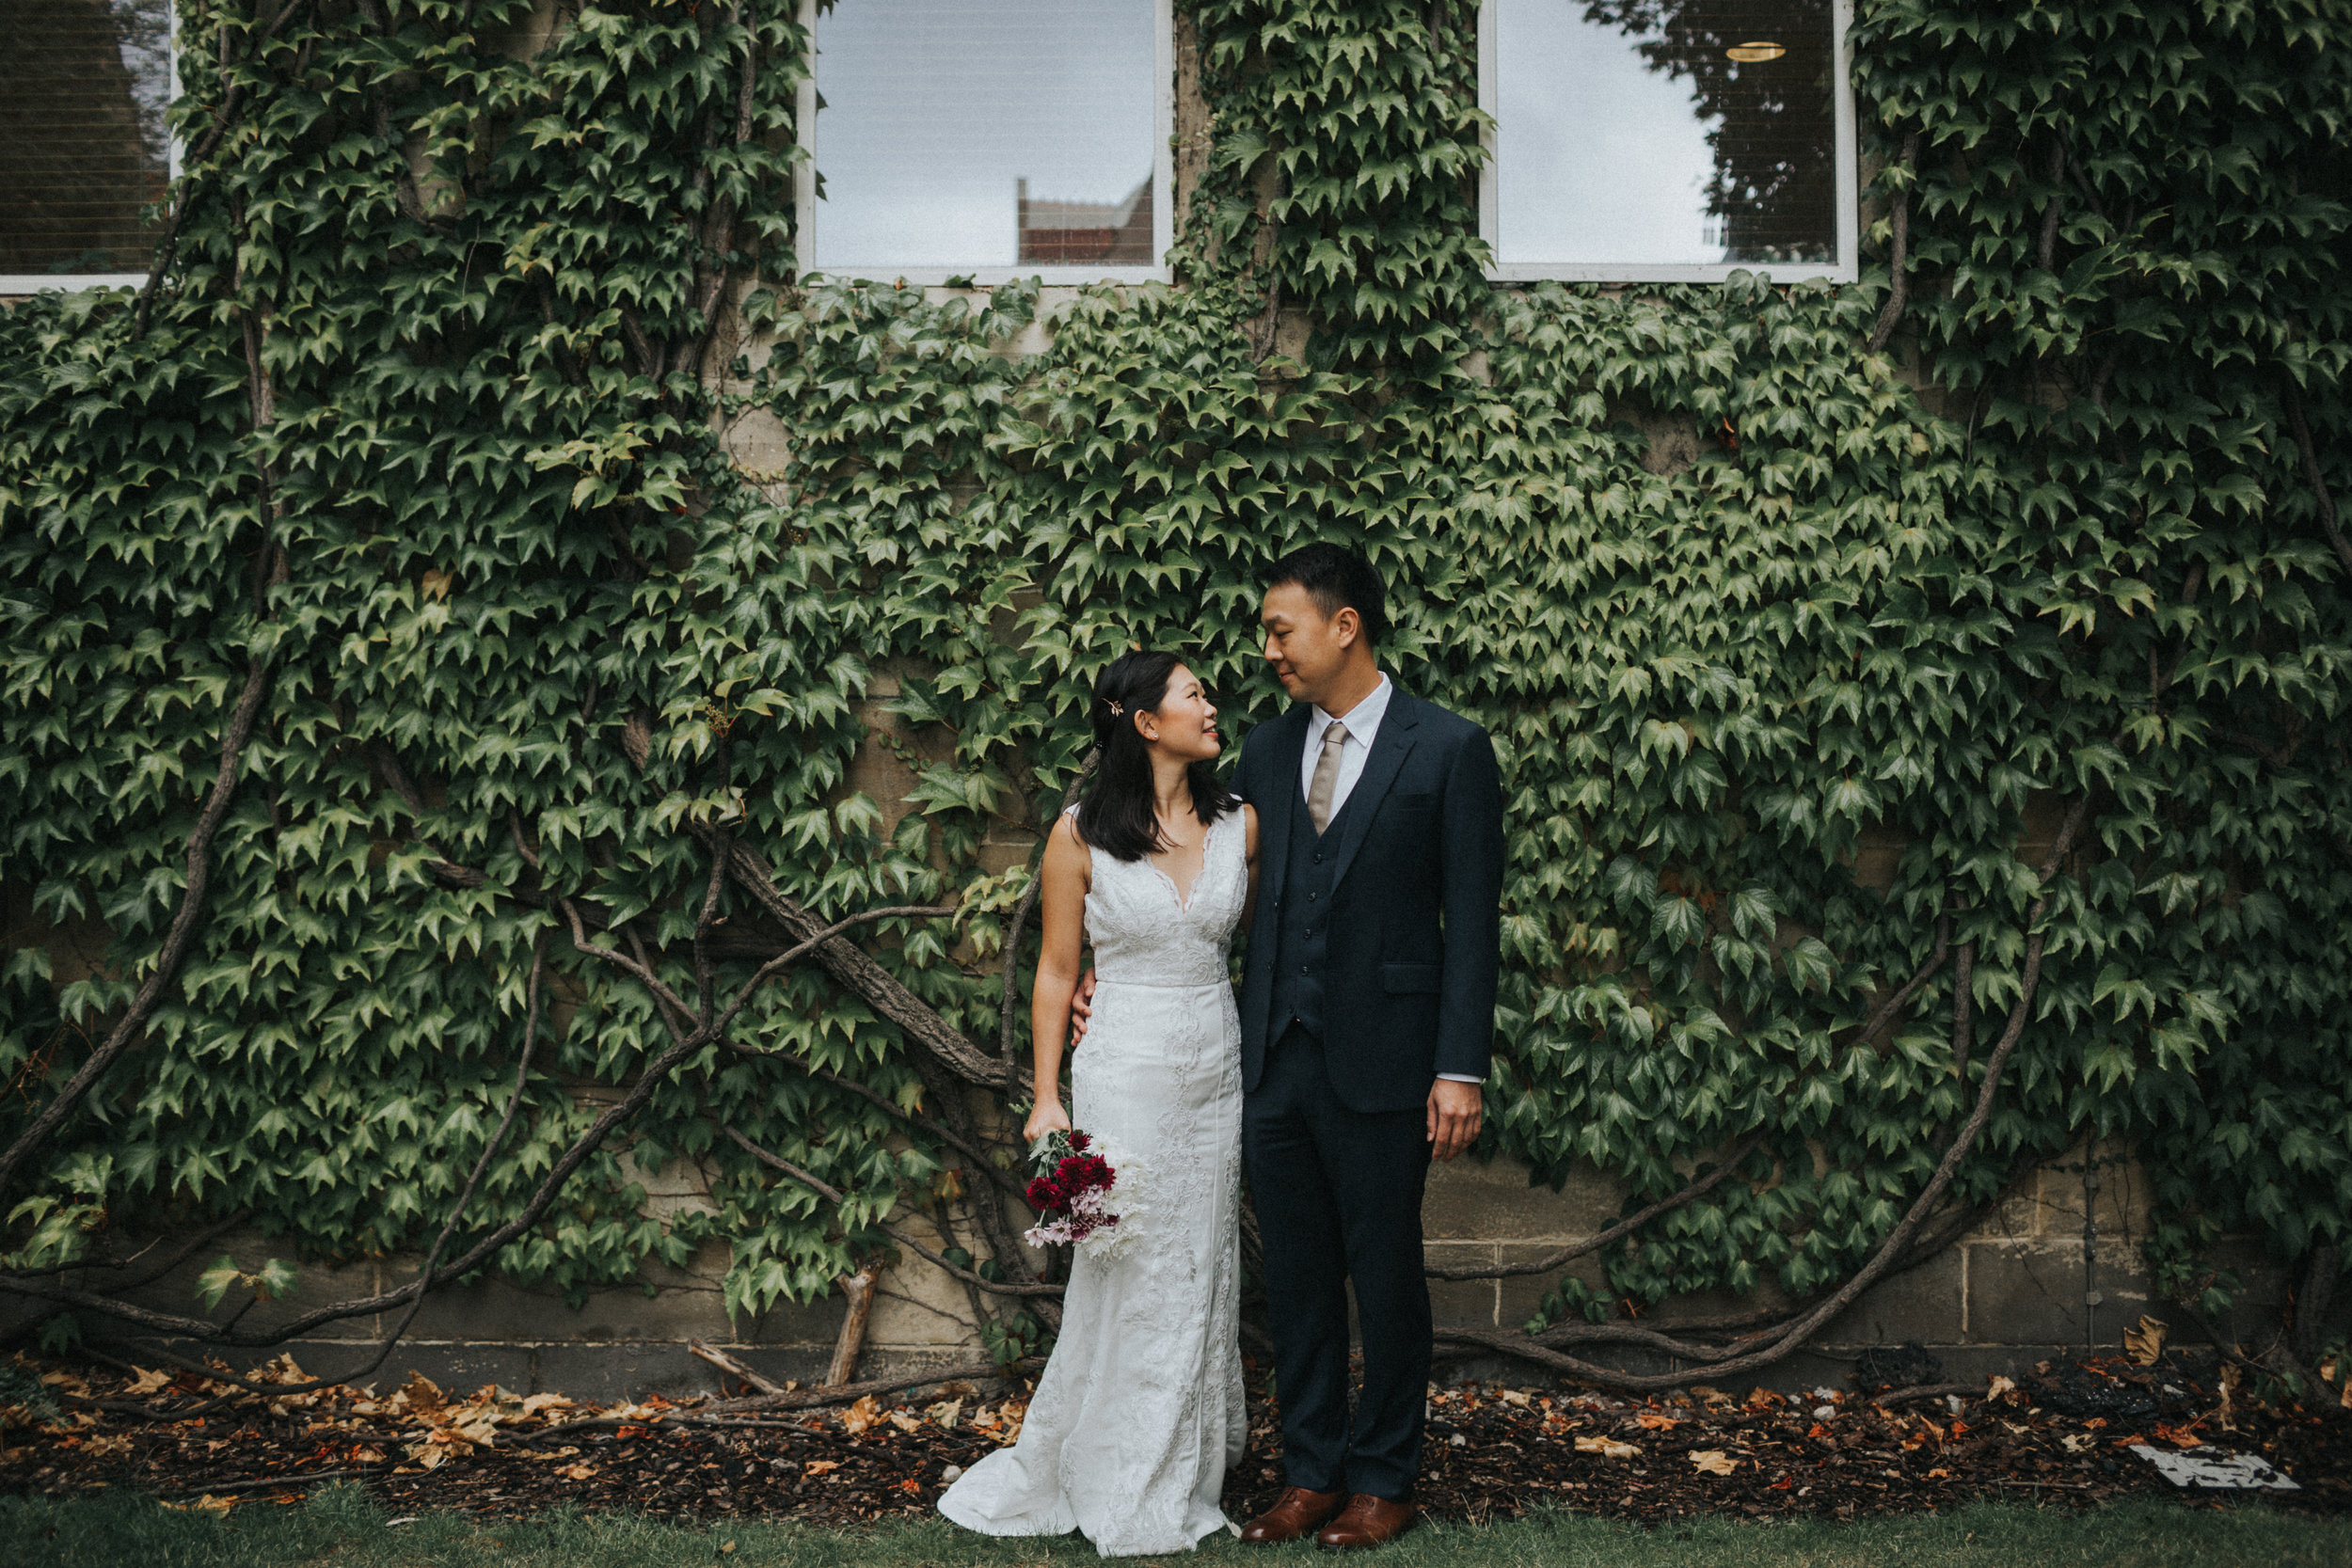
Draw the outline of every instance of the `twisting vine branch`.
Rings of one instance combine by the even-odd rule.
[[[1939,915],[1931,955],[1908,982],[1876,1009],[1856,1037],[1856,1044],[1867,1044],[1906,1007],[1918,991],[1941,968],[1947,958],[1952,927],[1948,911]]]
[[[214,784],[187,842],[182,899],[151,971],[103,1043],[0,1155],[0,1192],[26,1159],[55,1132],[94,1085],[140,1036],[151,1013],[175,977],[193,940],[211,875],[213,844],[233,796],[241,759],[270,685],[268,661],[256,657],[249,665],[246,682],[224,732]]]
[[[2348,542],[2339,524],[2333,499],[2319,465],[2316,449],[2301,404],[2300,397],[2291,378],[2281,378],[2280,388],[2290,428],[2295,436],[2304,475],[2312,489],[2322,529],[2340,564],[2347,574],[2352,574],[2352,542]]]
[[[490,1165],[502,1149],[526,1095],[538,1036],[545,964],[545,931],[534,937],[527,988],[525,1032],[513,1084],[500,1122],[476,1161],[447,1218],[426,1252],[419,1270],[415,1297],[366,1363],[333,1377],[265,1385],[182,1358],[178,1363],[240,1390],[283,1396],[342,1386],[373,1374],[405,1338],[436,1281],[436,1269],[443,1250],[459,1226]],[[232,1393],[191,1407],[163,1412],[174,1422],[195,1419],[231,1401]]]
[[[1895,1267],[1956,1179],[1961,1164],[1989,1123],[2009,1058],[2021,1040],[2037,995],[2046,933],[2040,928],[2054,895],[2053,880],[2088,816],[2090,800],[2086,795],[2071,808],[2039,872],[2042,890],[2029,908],[2024,923],[2027,935],[2018,995],[1988,1064],[1973,1112],[1952,1138],[1931,1179],[1893,1230],[1837,1291],[1772,1330],[1773,1337],[1763,1347],[1726,1356],[1713,1347],[1666,1337],[1630,1340],[1705,1366],[1705,1375],[1720,1376],[1750,1372],[1787,1357]],[[1496,1332],[1445,1330],[1441,1337],[1470,1338],[1593,1385],[1629,1391],[1648,1391],[1677,1386],[1700,1374],[1688,1372],[1628,1373],[1552,1350],[1531,1337]],[[1615,1338],[1637,1332],[1619,1325],[1593,1325],[1616,1329]]]
[[[1608,1247],[1655,1219],[1700,1198],[1730,1177],[1765,1140],[1761,1130],[1741,1140],[1718,1164],[1674,1195],[1659,1200],[1595,1234],[1536,1260],[1492,1265],[1428,1265],[1423,1272],[1428,1277],[1451,1280],[1509,1277],[1554,1272],[1578,1259]]]
[[[1868,351],[1873,354],[1883,351],[1905,312],[1908,295],[1908,239],[1910,185],[1907,180],[1895,192],[1890,212],[1890,291],[1869,339]],[[1905,135],[1898,164],[1915,176],[1921,136],[1915,130]]]
[[[915,1253],[970,1287],[988,1293],[1017,1297],[1061,1296],[1063,1286],[1037,1282],[1010,1283],[996,1282],[954,1263],[940,1253],[891,1225],[882,1224],[878,1227],[895,1242]],[[730,1140],[758,1162],[792,1179],[839,1209],[849,1203],[848,1196],[794,1164],[753,1142],[733,1125],[723,1125],[721,1129]]]
[[[728,1008],[698,1022],[695,1010],[664,983],[645,959],[589,942],[577,908],[569,898],[555,899],[568,923],[576,950],[628,973],[658,998],[672,1044],[644,1068],[629,1092],[606,1108],[550,1167],[521,1211],[470,1246],[442,1273],[453,1278],[473,1272],[538,1223],[577,1170],[614,1131],[643,1109],[674,1069],[702,1049],[718,1041],[755,990],[783,966],[772,959],[731,999]],[[282,1343],[328,1323],[421,1301],[437,1277],[430,1265],[418,1278],[389,1291],[326,1304],[269,1331],[245,1331],[206,1319],[160,1312],[118,1298],[24,1277],[0,1275],[0,1290],[95,1310],[152,1331],[219,1344],[253,1348]],[[487,1149],[434,1252],[445,1243],[492,1156]],[[902,909],[866,913],[837,924],[837,929],[890,914],[950,914],[953,911]],[[837,938],[836,928],[827,928],[803,941],[790,955],[803,956]],[[536,957],[531,998],[532,1037],[536,1039],[538,990]],[[726,846],[723,840],[714,856],[717,864],[727,863]],[[517,1101],[513,1101],[500,1133],[501,1141]]]
[[[189,213],[202,191],[207,162],[240,119],[246,104],[243,83],[232,83],[219,108],[214,111],[214,124],[186,153],[182,164],[187,171],[175,191],[165,228],[156,240],[149,274],[139,292],[133,309],[134,337],[144,337],[149,325],[153,301],[173,262],[180,236]],[[251,60],[308,8],[310,0],[290,0],[260,33],[244,58]],[[223,74],[239,62],[233,49],[234,30],[223,25],[219,33],[218,62]]]

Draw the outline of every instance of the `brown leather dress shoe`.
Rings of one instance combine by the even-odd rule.
[[[1418,1522],[1419,1511],[1414,1503],[1391,1501],[1361,1493],[1351,1497],[1343,1512],[1317,1535],[1318,1545],[1330,1548],[1353,1548],[1379,1546],[1399,1537]]]
[[[1253,1544],[1275,1544],[1294,1540],[1311,1533],[1341,1512],[1347,1499],[1344,1492],[1316,1492],[1301,1487],[1288,1486],[1272,1509],[1253,1519],[1241,1532],[1241,1541]]]

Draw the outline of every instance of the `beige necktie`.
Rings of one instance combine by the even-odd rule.
[[[1335,721],[1328,725],[1323,737],[1322,750],[1311,777],[1307,800],[1310,816],[1318,837],[1325,832],[1333,811],[1332,803],[1340,774],[1343,749],[1347,734],[1343,724]]]

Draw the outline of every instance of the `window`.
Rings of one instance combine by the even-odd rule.
[[[1481,231],[1495,252],[1489,274],[1499,279],[1721,280],[1737,267],[1768,272],[1777,279],[1855,277],[1857,174],[1845,40],[1851,0],[1486,0],[1480,18],[1480,104],[1494,118],[1490,158],[1482,177]]]
[[[1171,0],[803,0],[803,22],[815,30],[815,70],[800,94],[799,135],[810,156],[799,177],[799,262],[803,271],[933,283],[962,276],[983,283],[1038,275],[1050,283],[1165,277],[1159,261],[1173,241]]]
[[[0,0],[0,293],[24,293],[41,289],[143,282],[156,231],[141,212],[167,196],[173,157],[165,115],[174,90],[171,57],[174,17],[171,0]]]

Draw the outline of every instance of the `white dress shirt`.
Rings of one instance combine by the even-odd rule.
[[[1330,814],[1336,818],[1361,775],[1395,689],[1384,672],[1375,689],[1337,721],[1346,725],[1338,775],[1330,803]],[[1311,706],[1300,777],[1301,800],[1311,793],[1313,774],[1322,753],[1326,733],[1336,719],[1319,705]]]
[[[1376,687],[1337,721],[1345,725],[1338,773],[1330,805],[1331,816],[1336,818],[1362,774],[1395,689],[1384,672]],[[1325,734],[1336,719],[1318,705],[1311,709],[1300,776],[1301,800],[1311,793],[1313,774],[1322,754]],[[1475,1084],[1484,1081],[1476,1076],[1441,1072],[1436,1076],[1452,1081]]]

